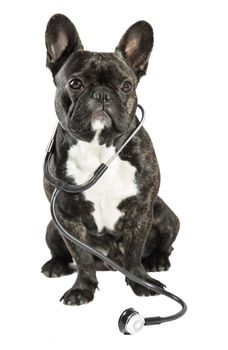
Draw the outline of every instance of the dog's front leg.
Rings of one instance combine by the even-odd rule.
[[[95,291],[97,287],[98,283],[96,276],[96,271],[94,259],[92,255],[79,247],[64,237],[63,238],[66,245],[72,257],[75,261],[77,265],[78,271],[77,277],[75,282],[71,288],[62,296],[61,300],[63,300],[64,304],[71,305],[79,305],[87,303],[93,300]],[[81,219],[76,220],[66,219],[58,210],[58,218],[63,227],[78,239],[85,242],[88,241],[87,230],[84,224],[79,220]]]
[[[133,203],[127,207],[130,208],[126,210],[124,218],[124,223],[122,229],[124,237],[124,265],[127,270],[147,281],[155,284],[159,286],[159,287],[163,287],[164,285],[158,281],[150,277],[144,268],[141,260],[144,247],[146,239],[152,224],[153,208],[153,202],[149,206],[146,202],[139,204]],[[142,296],[143,295],[147,296],[156,294],[156,293],[126,278],[127,284],[129,284],[136,295]]]

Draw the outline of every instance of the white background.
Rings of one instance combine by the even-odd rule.
[[[1,349],[75,349],[84,348],[117,349],[168,348],[173,350],[206,348],[227,349],[227,130],[227,101],[228,61],[227,38],[228,34],[226,1],[176,1],[147,1],[143,0],[105,1],[101,0],[91,1],[13,1],[1,2],[0,32],[1,36],[0,74],[1,80],[1,132],[0,136],[1,166],[1,302]],[[173,323],[144,328],[137,336],[127,337],[120,334],[117,327],[118,317],[125,308],[133,306],[145,316],[164,315],[177,310],[176,305],[163,297],[140,298],[135,296],[125,284],[123,276],[116,272],[98,273],[100,291],[96,292],[94,302],[85,306],[75,307],[65,306],[58,301],[64,292],[71,287],[75,279],[74,275],[57,279],[47,279],[40,272],[41,265],[50,257],[44,240],[46,225],[50,217],[49,206],[42,188],[42,165],[45,149],[56,120],[53,106],[54,88],[50,72],[45,68],[44,32],[48,18],[56,12],[65,13],[76,25],[85,48],[98,51],[112,51],[127,28],[136,21],[143,19],[149,21],[154,28],[155,42],[147,76],[143,78],[138,90],[139,100],[147,112],[146,127],[152,138],[161,168],[162,180],[160,194],[181,219],[181,228],[171,260],[173,268],[167,273],[156,273],[155,277],[165,283],[171,291],[181,296],[188,303],[188,313],[181,319]]]

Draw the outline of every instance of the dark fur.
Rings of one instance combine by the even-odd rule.
[[[76,29],[69,19],[62,15],[55,15],[49,21],[46,32],[47,60],[47,65],[52,72],[57,89],[55,103],[56,111],[60,124],[58,128],[55,155],[51,165],[52,173],[69,182],[73,180],[65,175],[65,166],[68,148],[80,140],[90,142],[93,138],[95,133],[91,127],[91,120],[98,112],[105,111],[105,116],[109,121],[109,127],[105,127],[101,132],[99,142],[108,146],[113,145],[118,149],[121,142],[136,126],[135,114],[137,103],[137,99],[135,91],[140,77],[145,74],[153,43],[153,32],[151,26],[143,21],[137,22],[125,33],[114,53],[100,53],[84,51]],[[151,140],[143,126],[137,134],[120,154],[120,158],[131,163],[136,169],[135,181],[137,185],[138,192],[136,196],[128,197],[120,203],[118,208],[124,214],[116,223],[113,231],[104,229],[99,233],[92,214],[94,208],[92,202],[86,200],[83,193],[73,195],[61,192],[57,210],[59,219],[63,226],[78,238],[82,239],[95,247],[106,251],[108,256],[119,263],[124,265],[128,270],[149,281],[162,285],[148,275],[147,271],[157,271],[166,270],[170,267],[169,256],[172,250],[172,244],[175,239],[179,229],[179,220],[161,199],[157,196],[160,182],[159,168]],[[50,222],[47,228],[46,241],[53,258],[42,267],[42,272],[49,277],[65,275],[73,271],[69,264],[73,259],[77,265],[78,272],[76,281],[70,290],[64,294],[63,301],[67,304],[82,304],[92,300],[97,286],[96,270],[110,269],[104,263],[60,236],[54,224]],[[126,281],[137,295],[150,295],[152,292],[130,281]],[[84,87],[79,91],[70,89],[68,82],[72,77],[80,79]],[[122,91],[120,87],[124,80],[131,81],[132,89],[127,93]],[[53,190],[52,186],[44,178],[44,186],[49,201]]]

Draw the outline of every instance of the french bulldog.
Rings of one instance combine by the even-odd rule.
[[[136,116],[137,102],[136,89],[140,79],[146,72],[153,45],[153,29],[146,21],[140,21],[132,25],[123,36],[113,53],[98,53],[84,50],[76,28],[68,18],[61,14],[56,14],[49,20],[46,30],[47,66],[51,71],[56,88],[55,109],[59,122],[55,145],[55,153],[51,161],[50,168],[53,175],[71,184],[80,184],[86,181],[100,164],[108,160],[138,125]],[[71,234],[99,250],[134,274],[163,288],[163,284],[150,276],[147,272],[168,270],[170,266],[169,257],[173,249],[172,245],[179,231],[179,219],[158,195],[160,180],[159,168],[151,140],[143,126],[118,156],[110,167],[94,186],[84,192],[76,194],[61,192],[57,205],[57,214],[60,222]],[[76,263],[77,275],[75,283],[61,298],[66,305],[80,305],[92,301],[98,284],[96,270],[112,270],[105,263],[61,236],[52,220],[47,226],[46,241],[53,257],[43,265],[42,272],[48,277],[56,277],[73,273],[72,261]],[[156,294],[152,291],[127,279],[125,280],[137,296],[146,296]],[[54,188],[44,177],[44,188],[49,201]]]

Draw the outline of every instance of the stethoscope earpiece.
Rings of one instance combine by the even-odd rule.
[[[132,335],[138,333],[143,327],[145,323],[145,321],[144,317],[139,314],[135,309],[131,308],[127,309],[121,314],[121,315],[118,322],[118,326],[120,331],[125,334],[130,334]]]

